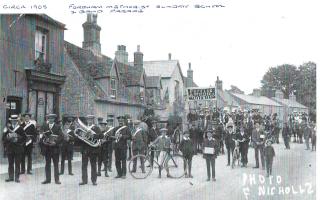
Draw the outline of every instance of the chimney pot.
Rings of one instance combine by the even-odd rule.
[[[137,52],[140,52],[140,45],[137,45]]]
[[[189,70],[191,70],[191,63],[189,61]]]
[[[168,54],[168,59],[171,60],[171,53]]]

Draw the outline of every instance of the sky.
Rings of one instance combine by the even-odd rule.
[[[133,54],[139,44],[145,61],[156,60],[168,60],[168,53],[172,53],[172,59],[178,59],[183,72],[187,76],[188,65],[190,61],[194,72],[194,80],[200,87],[213,86],[217,76],[222,80],[224,89],[229,89],[231,84],[237,86],[247,94],[251,93],[253,89],[261,86],[260,81],[268,69],[282,64],[292,64],[298,66],[305,62],[312,61],[318,64],[319,58],[320,35],[318,19],[320,19],[317,1],[301,0],[270,0],[266,1],[246,0],[223,0],[189,1],[176,0],[160,1],[150,1],[142,0],[136,1],[98,0],[62,1],[64,2],[42,0],[35,4],[47,4],[46,14],[66,25],[65,40],[81,47],[83,39],[83,32],[82,25],[86,19],[86,14],[71,14],[70,4],[81,5],[146,5],[150,7],[143,13],[126,14],[111,13],[106,8],[98,16],[98,23],[102,29],[100,35],[102,53],[113,58],[118,45],[125,45],[129,54],[129,61],[133,61]],[[156,8],[156,5],[189,5],[188,9],[164,9]],[[223,5],[223,8],[194,8],[194,4],[205,5]],[[0,6],[0,12],[24,12],[25,10],[12,10],[3,8],[4,3],[9,1],[4,1]],[[21,5],[21,1],[10,1],[10,5]],[[28,5],[34,5],[36,1],[28,1]],[[35,11],[33,7],[32,12],[42,12],[41,9]]]

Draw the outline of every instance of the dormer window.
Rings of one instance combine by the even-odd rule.
[[[116,79],[115,78],[111,78],[110,81],[111,94],[111,98],[116,99],[117,88],[116,90],[117,87],[116,86]]]
[[[39,60],[43,62],[45,62],[47,58],[47,31],[44,30],[39,28],[39,29],[36,30],[35,35],[35,60]]]

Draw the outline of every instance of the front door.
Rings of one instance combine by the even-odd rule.
[[[17,114],[17,115],[21,114],[22,104],[22,98],[12,96],[8,96],[7,98],[6,109],[6,121],[8,121],[8,120],[11,115]]]
[[[32,114],[37,122],[37,124],[42,125],[45,121],[45,116],[50,113],[54,113],[54,93],[50,92],[42,91],[38,91],[34,90],[30,92],[29,93],[29,110]]]

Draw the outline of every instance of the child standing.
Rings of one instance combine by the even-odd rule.
[[[185,178],[193,178],[192,174],[191,176],[192,158],[196,150],[193,145],[193,143],[189,137],[189,132],[185,132],[182,140],[179,146],[179,148],[181,151],[186,161],[185,160],[184,166],[185,174]],[[188,168],[188,174],[187,171],[187,166]]]
[[[271,175],[272,171],[272,167],[273,159],[275,155],[275,153],[274,149],[271,144],[272,144],[272,141],[271,140],[267,140],[266,142],[266,146],[264,150],[265,161],[266,161],[267,177],[269,177]]]
[[[170,137],[167,136],[167,133],[168,129],[164,128],[163,127],[160,131],[161,135],[156,138],[155,141],[150,144],[151,146],[156,148],[157,152],[157,157],[160,157],[160,163],[163,163],[166,156],[166,154],[170,152],[170,148],[171,144]],[[166,168],[167,173],[167,177],[169,178],[173,177],[170,174],[168,169]],[[158,178],[161,178],[161,167],[159,167],[159,174]]]
[[[207,181],[210,181],[210,167],[211,165],[212,175],[212,181],[216,181],[215,176],[215,159],[216,159],[219,147],[219,142],[211,136],[213,136],[213,130],[208,130],[207,134],[207,138],[204,139],[203,148],[203,157],[205,158],[207,167],[207,174],[208,178]]]

